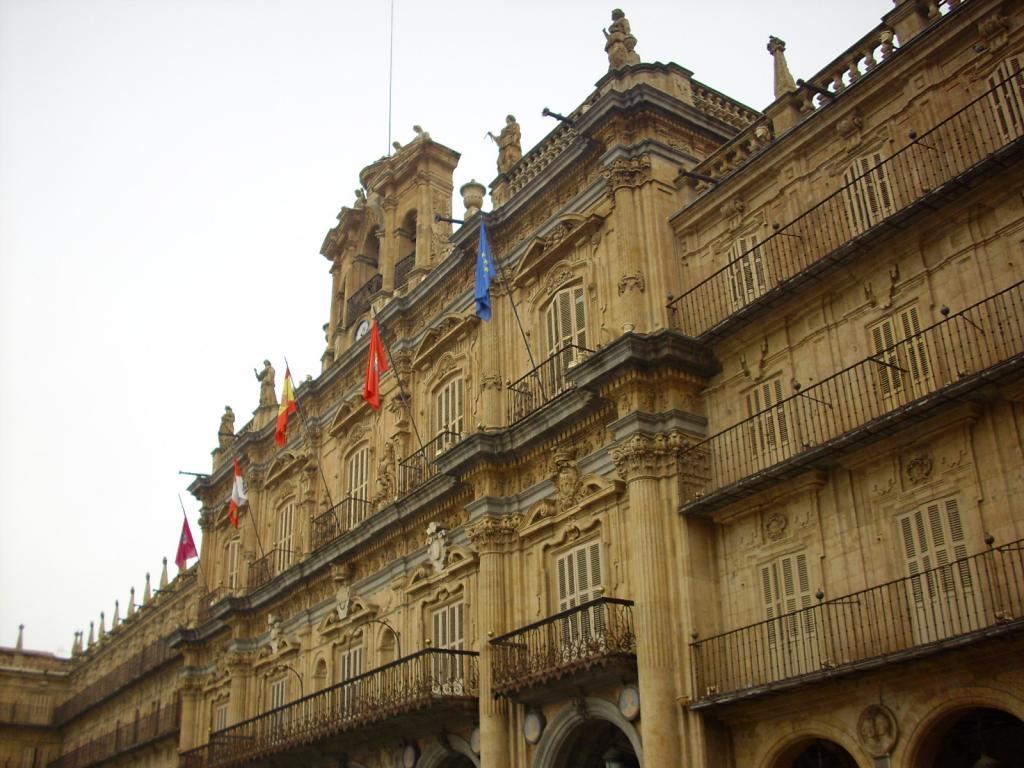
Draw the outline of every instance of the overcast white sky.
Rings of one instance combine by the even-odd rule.
[[[198,539],[197,509],[178,470],[207,472],[223,406],[232,405],[240,428],[259,401],[252,368],[269,356],[281,382],[286,355],[297,381],[319,372],[330,290],[329,266],[318,250],[341,205],[352,205],[360,169],[388,151],[388,0],[0,0],[0,645],[12,646],[23,622],[26,647],[68,654],[74,634],[106,611],[108,629],[116,598],[124,615],[131,585],[141,594],[147,570],[158,580],[162,556],[173,560],[181,523],[180,493]],[[494,180],[496,149],[486,137],[512,112],[522,124],[524,152],[556,125],[540,109],[569,113],[608,69],[601,29],[608,25],[612,2],[425,2],[394,0],[393,139],[408,142],[415,122],[462,155],[454,183]],[[893,0],[719,0],[629,0],[623,5],[643,61],[676,61],[701,81],[760,110],[772,101],[772,62],[765,48],[769,33],[784,38],[794,77],[810,77],[880,22]]]

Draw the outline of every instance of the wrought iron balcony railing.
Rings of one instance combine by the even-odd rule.
[[[401,460],[398,468],[399,494],[404,496],[437,474],[438,470],[435,462],[438,457],[458,442],[462,438],[458,432],[443,430],[433,439],[416,452]]]
[[[1003,366],[1018,366],[1024,359],[1024,281],[950,316],[815,384],[696,444],[683,455],[685,482],[683,512],[712,507],[754,493],[765,484],[814,466],[816,461],[857,442],[883,434],[907,416],[920,413],[945,401],[936,395],[965,390]]]
[[[64,754],[48,764],[50,768],[86,768],[103,763],[135,749],[159,740],[175,736],[179,731],[179,712],[177,706],[158,709],[150,714],[117,726],[113,729],[93,739],[72,751]]]
[[[255,589],[267,583],[272,579],[289,568],[296,560],[297,553],[288,549],[279,547],[268,551],[265,555],[249,564],[247,585],[249,590]]]
[[[635,664],[636,644],[632,613],[633,601],[601,597],[511,632],[489,641],[493,648],[493,688],[498,695],[510,696],[521,690],[595,668],[624,663]]]
[[[55,708],[54,713],[54,723],[63,724],[112,695],[126,686],[138,681],[141,677],[179,656],[180,652],[170,648],[163,639],[150,645]]]
[[[372,514],[373,508],[372,502],[352,496],[348,496],[327,511],[312,520],[312,548],[316,550],[334,541],[343,534],[359,525]]]
[[[357,318],[369,309],[372,296],[382,289],[383,282],[383,275],[379,273],[372,277],[349,297],[347,304],[347,321],[350,325]]]
[[[861,242],[926,198],[951,195],[964,185],[957,184],[1021,141],[1024,131],[1018,72],[918,136],[912,132],[910,142],[895,154],[868,168],[837,190],[688,290],[668,305],[673,324],[685,334],[706,341],[726,332],[730,324],[783,297],[783,288],[794,288],[797,279],[814,275],[849,255]]]
[[[22,701],[0,701],[0,724],[32,725],[47,726],[53,724],[53,710],[49,706]]]
[[[212,614],[214,608],[219,604],[228,598],[238,594],[238,589],[226,586],[221,586],[203,593],[200,597],[199,603],[198,616],[199,621],[203,621],[209,618]]]
[[[507,385],[507,422],[510,426],[531,414],[563,392],[571,389],[573,385],[567,374],[571,369],[591,355],[592,351],[581,346],[570,344],[560,349],[519,379]]]
[[[910,576],[693,643],[694,709],[761,694],[926,654],[1024,628],[1024,539]]]
[[[220,768],[283,752],[377,723],[391,720],[416,712],[428,712],[450,705],[477,708],[478,684],[477,653],[468,651],[427,649],[365,673],[223,730],[211,733],[209,744],[181,754],[181,768]]]

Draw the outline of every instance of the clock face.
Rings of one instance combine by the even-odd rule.
[[[369,330],[370,326],[368,321],[364,319],[359,324],[356,331],[355,336],[356,342],[366,335]]]

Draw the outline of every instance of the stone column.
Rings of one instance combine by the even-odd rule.
[[[234,725],[246,719],[246,698],[247,680],[250,674],[251,668],[248,656],[241,653],[235,652],[228,655],[227,666],[230,675],[229,694],[228,725]]]
[[[201,678],[190,676],[184,671],[181,683],[181,715],[179,741],[179,751],[186,751],[202,745],[198,737],[200,717]]]
[[[626,542],[627,558],[634,609],[644,762],[650,766],[672,766],[682,764],[675,685],[676,671],[673,646],[673,626],[665,617],[673,615],[670,604],[671,596],[667,575],[675,571],[669,560],[670,550],[667,539],[669,528],[665,521],[676,513],[665,504],[659,489],[661,479],[674,475],[678,454],[684,443],[682,436],[674,433],[669,435],[632,435],[612,450],[611,455],[619,475],[627,484],[629,501],[630,540]]]
[[[518,538],[517,526],[520,519],[516,517],[485,517],[467,530],[467,535],[479,555],[477,609],[478,627],[481,631],[479,665],[480,734],[481,740],[480,764],[489,768],[510,768],[509,732],[509,705],[506,699],[494,697],[492,693],[494,660],[489,640],[505,632],[505,603],[503,574],[505,565],[506,553]]]
[[[381,229],[381,237],[378,250],[378,270],[382,275],[382,290],[390,292],[394,290],[395,276],[395,267],[401,256],[399,252],[399,225],[397,221],[398,200],[394,196],[390,195],[384,199],[383,204],[385,215],[385,221]]]

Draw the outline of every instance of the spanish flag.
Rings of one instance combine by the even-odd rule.
[[[293,382],[291,376],[290,371],[286,366],[286,369],[278,415],[276,428],[275,439],[278,445],[284,446],[287,439],[286,435],[290,415],[297,412],[297,406]]]
[[[369,345],[369,352],[363,398],[373,410],[379,410],[381,405],[380,378],[381,374],[387,371],[389,367],[376,318],[374,318]]]

